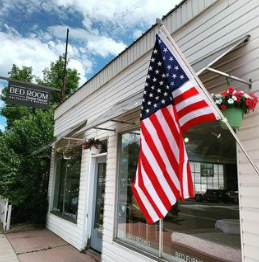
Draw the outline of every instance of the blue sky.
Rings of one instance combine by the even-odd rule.
[[[112,59],[129,45],[151,26],[155,21],[157,17],[161,17],[175,7],[181,0],[109,0],[30,0],[0,0],[0,39],[1,43],[0,54],[0,76],[8,77],[8,73],[14,63],[19,67],[26,66],[31,66],[33,69],[33,74],[38,77],[42,77],[42,70],[50,65],[50,63],[57,60],[58,56],[64,53],[65,47],[66,29],[70,28],[69,39],[68,57],[70,61],[69,67],[75,68],[79,71],[81,78],[80,84],[82,84],[103,67]],[[0,116],[0,129],[3,130],[5,126],[5,119]],[[7,82],[0,80],[0,92]],[[0,99],[0,107],[5,106]]]

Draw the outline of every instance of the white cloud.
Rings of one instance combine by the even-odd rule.
[[[8,84],[8,82],[4,80],[0,80],[0,98],[1,96],[4,86],[5,88]],[[0,99],[0,109],[5,105],[4,102]]]
[[[0,17],[5,17],[9,15],[14,10],[21,16],[26,20],[28,18],[33,14],[39,14],[43,12],[50,12],[52,11],[59,15],[60,19],[61,18],[67,19],[67,15],[63,11],[63,10],[56,5],[55,6],[54,0],[44,1],[46,0],[35,0],[31,1],[25,0],[9,0],[7,1],[3,0],[5,1],[0,1]]]
[[[12,64],[15,64],[20,67],[25,66],[32,66],[34,70],[34,74],[41,77],[41,72],[43,68],[49,66],[50,61],[55,61],[57,58],[57,54],[52,50],[50,48],[47,43],[43,43],[37,39],[31,38],[23,38],[20,36],[15,35],[10,33],[6,33],[0,32],[1,46],[0,69],[0,75],[7,75],[6,73],[11,70]]]
[[[69,39],[79,40],[83,42],[84,43],[86,47],[85,52],[89,52],[93,54],[99,55],[103,57],[106,57],[110,55],[116,55],[118,54],[126,48],[126,45],[121,41],[116,41],[109,37],[99,35],[97,31],[96,30],[92,30],[88,31],[80,28],[70,28],[69,33]],[[51,26],[48,28],[48,32],[54,36],[54,37],[61,38],[61,39],[65,37],[67,28],[66,26]],[[85,48],[81,48],[81,50],[83,49]]]
[[[1,45],[0,68],[0,75],[4,76],[8,76],[7,74],[11,69],[12,65],[15,64],[20,67],[25,66],[31,66],[33,69],[33,74],[37,76],[42,78],[42,70],[47,67],[49,67],[50,63],[56,61],[59,55],[63,54],[65,49],[65,44],[58,40],[53,40],[45,41],[46,38],[41,39],[41,37],[37,38],[38,37],[34,35],[26,38],[16,34],[11,29],[6,33],[0,32]],[[70,61],[76,60],[77,63],[73,62],[77,67],[80,71],[82,79],[80,82],[80,84],[84,83],[86,79],[84,75],[88,72],[91,72],[93,64],[89,60],[85,54],[81,55],[80,49],[75,46],[70,45],[68,50],[69,54]]]
[[[87,80],[87,78],[85,76],[86,71],[85,68],[80,61],[74,59],[70,59],[68,68],[75,69],[80,73],[80,86],[86,82]],[[93,66],[92,62],[88,60],[85,60],[85,61],[87,64],[87,68],[92,68]]]
[[[139,38],[142,34],[143,32],[141,30],[137,29],[135,30],[134,30],[132,34],[133,38],[134,39],[135,39]]]
[[[154,24],[157,17],[161,17],[173,8],[181,0],[125,0],[121,1],[117,0],[48,0],[50,1],[40,0],[29,1],[27,0],[16,0],[0,1],[0,18],[3,22],[0,26],[1,52],[0,61],[0,75],[7,75],[13,64],[20,66],[32,66],[34,75],[41,77],[43,69],[49,66],[50,62],[55,61],[65,50],[64,42],[67,26],[64,24],[72,24],[73,17],[82,18],[82,23],[85,28],[74,27],[70,27],[69,42],[69,58],[71,63],[80,72],[83,79],[82,84],[85,80],[85,74],[93,72],[93,67],[98,57],[103,58],[116,55],[125,49],[126,46],[123,41],[130,41],[139,37],[150,25]],[[26,36],[22,35],[9,25],[5,24],[5,19],[10,17],[13,13],[18,13],[25,21],[30,21],[30,16],[37,14],[42,17],[43,12],[54,15],[59,17],[59,25],[49,26],[47,30],[41,28],[41,25],[34,22]],[[49,20],[50,25],[55,20]]]
[[[115,0],[87,0],[89,1],[81,0],[53,0],[58,6],[66,8],[71,8],[78,12],[82,14],[84,19],[83,22],[86,28],[92,28],[95,22],[99,22],[109,27],[112,25],[123,30],[127,30],[135,26],[141,27],[154,24],[156,18],[160,18],[172,9],[177,4],[181,1],[179,0],[174,0],[170,1],[166,0],[141,0],[143,1],[135,0],[125,0],[121,1]],[[102,30],[107,30],[107,27]]]

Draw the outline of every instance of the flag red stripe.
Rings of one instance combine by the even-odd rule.
[[[149,133],[144,124],[141,124],[141,127],[142,133],[149,146],[149,147],[153,154],[157,162],[157,163],[162,171],[165,178],[168,184],[172,190],[173,194],[175,195],[176,199],[179,199],[180,196],[178,191],[171,179],[166,169],[166,167],[161,156],[158,151],[154,143],[152,138]],[[168,209],[168,205],[165,205],[166,209]],[[171,204],[169,200],[170,206],[171,208]]]
[[[173,134],[173,135],[179,149],[179,134],[177,130],[175,121],[171,115],[167,108],[165,108],[161,109],[161,110],[167,122],[172,134]]]
[[[184,143],[183,141],[181,128],[179,128],[179,133],[178,137],[179,151],[179,178],[181,182],[180,181],[180,185],[181,195],[183,199],[183,183],[182,185],[183,177],[183,173],[184,155]],[[177,122],[178,128],[179,126],[179,119],[178,115],[176,111],[176,107],[175,106],[173,108],[172,107],[175,118],[175,122],[176,120]]]
[[[143,168],[145,169],[146,173],[151,181],[151,182],[157,193],[164,205],[167,210],[169,210],[171,206],[170,200],[169,200],[167,195],[166,195],[164,190],[161,185],[157,177],[148,161],[145,156],[142,150],[141,151],[141,156]],[[154,205],[152,203],[153,208],[156,210]],[[163,217],[161,214],[161,213],[159,214]]]
[[[169,144],[170,143],[174,142],[169,140],[168,139],[164,133],[164,131],[155,113],[154,115],[151,115],[149,119],[150,119],[153,125],[157,132],[157,134],[162,144],[163,148],[167,155],[172,167],[174,170],[177,175],[178,173],[178,163],[173,151],[172,150]]]
[[[200,101],[189,105],[182,109],[178,111],[178,114],[179,118],[180,118],[189,113],[196,110],[206,107],[208,107],[208,104],[203,100],[204,101]]]
[[[161,197],[162,196],[158,193],[161,193],[162,187],[157,186],[157,183],[159,183],[156,176],[154,175],[154,171],[152,177],[150,177],[152,168],[151,168],[149,164],[145,164],[148,163],[148,162],[145,157],[142,150],[141,149],[140,156],[141,162],[146,172],[146,173],[150,179],[151,182],[156,191],[157,191],[159,197]],[[140,175],[139,178],[139,187],[140,187],[147,198],[157,214],[160,218],[164,217],[159,209],[153,199],[150,195],[145,186],[142,175]],[[141,172],[142,168],[141,170],[140,164],[139,168],[139,172]],[[145,167],[149,168],[148,169],[147,171]],[[156,189],[156,188],[158,188],[158,192]],[[164,205],[163,199],[162,202]],[[168,200],[169,204],[171,203]],[[143,162],[142,160],[143,158]],[[155,180],[157,181],[154,181]]]
[[[150,119],[153,125],[157,132],[157,136],[158,136],[165,152],[168,157],[169,162],[177,177],[179,180],[179,174],[178,163],[172,150],[169,144],[173,142],[173,141],[168,140],[157,118],[156,114],[150,115]],[[169,174],[168,173],[165,164],[158,151],[160,150],[155,147],[157,149],[156,152],[155,158],[158,159],[159,157],[159,161],[162,170],[163,170],[166,179],[175,196],[179,196],[179,194],[178,190],[172,181]],[[153,141],[153,139],[150,135],[150,140],[149,142]]]
[[[179,140],[179,179],[181,182],[180,181],[181,195],[182,199],[184,198],[183,185],[183,174],[184,176],[183,172],[184,156],[184,146],[182,138],[182,134],[180,132],[179,138],[180,142]]]
[[[183,199],[183,186],[182,182],[183,178],[183,172],[184,154],[184,144],[183,142],[181,129],[179,128],[179,133],[177,130],[178,135],[177,137],[177,141],[179,152],[179,173],[180,189],[181,195]],[[172,113],[174,116],[175,120],[174,121],[172,114],[171,116],[171,112],[168,111],[171,119],[171,123],[175,123],[174,124],[175,129],[177,124],[178,128],[179,126],[179,120],[178,115],[176,111],[176,107],[174,106],[172,106]]]
[[[207,122],[214,121],[216,120],[215,116],[212,112],[211,114],[203,115],[200,116],[190,120],[184,124],[181,128],[182,132],[183,133],[187,132],[190,128],[196,125]]]
[[[188,187],[189,195],[192,199],[193,198],[195,197],[194,191],[194,188],[192,178],[190,167],[189,162],[188,160],[187,171],[187,176],[188,180],[187,178],[188,183]]]
[[[195,89],[197,88],[193,87],[189,89],[180,95],[174,98],[174,101],[175,105],[176,105],[183,101],[196,95],[200,93]]]
[[[156,221],[153,221],[146,209],[145,206],[142,201],[140,196],[139,196],[137,191],[134,186],[136,185],[134,184],[132,184],[131,187],[132,190],[135,198],[136,198],[136,200],[142,212],[146,219],[149,224],[152,224]]]

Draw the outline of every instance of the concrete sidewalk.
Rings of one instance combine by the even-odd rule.
[[[10,233],[5,235],[1,235],[0,244],[0,262],[66,262],[94,262],[98,260],[92,256],[82,253],[69,244],[65,241],[50,231],[46,229],[42,230],[34,230],[16,233]]]
[[[19,261],[11,245],[8,240],[4,234],[0,234],[0,262],[19,262]]]

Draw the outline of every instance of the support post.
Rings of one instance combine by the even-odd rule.
[[[238,77],[234,76],[230,74],[225,73],[223,72],[210,67],[208,67],[207,70],[223,76],[230,78],[239,82],[241,82],[250,86],[248,87],[251,89],[252,82],[251,78],[249,81],[247,81]]]
[[[0,75],[0,79],[5,80],[9,82],[10,81],[17,83],[25,84],[32,87],[32,88],[35,87],[40,87],[42,88],[51,90],[61,92],[61,90],[60,89],[48,86],[41,85],[32,83],[30,83],[23,81],[14,79],[1,76]]]
[[[159,219],[159,257],[162,258],[163,248],[163,219]]]
[[[3,227],[4,233],[6,230],[7,221],[8,207],[8,201],[6,201],[4,210],[4,214]]]
[[[65,97],[66,85],[67,69],[66,71],[67,61],[67,55],[68,43],[69,29],[67,28],[66,44],[65,53],[64,69],[63,87],[61,94],[61,102],[63,102]]]
[[[6,224],[6,231],[9,231],[10,229],[11,219],[12,205],[8,205],[7,221]]]

